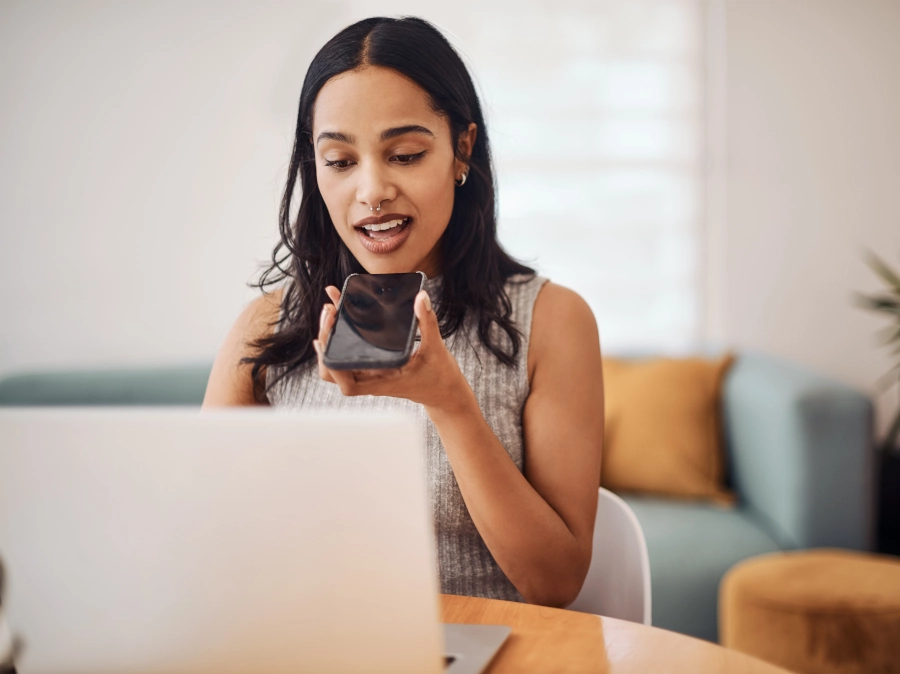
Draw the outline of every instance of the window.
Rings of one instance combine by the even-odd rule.
[[[701,327],[701,258],[704,163],[703,0],[605,0],[589,2],[515,3],[457,2],[450,13],[427,2],[381,10],[424,15],[447,32],[470,66],[482,97],[497,168],[500,238],[510,252],[555,281],[578,291],[589,303],[597,318],[605,351],[680,351],[697,344]],[[361,18],[369,11],[354,7]]]

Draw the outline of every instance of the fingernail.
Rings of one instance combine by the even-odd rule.
[[[321,345],[320,341],[317,339],[313,341],[313,343],[314,349],[319,356],[323,355],[322,354]]]
[[[328,305],[324,305],[322,311],[320,315],[320,324],[324,323],[326,316],[328,308]]]
[[[432,311],[432,306],[431,301],[429,296],[426,291],[423,302],[426,311]]]

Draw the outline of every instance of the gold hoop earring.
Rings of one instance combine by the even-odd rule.
[[[456,187],[460,187],[464,185],[467,179],[468,171],[466,171],[461,175],[460,179],[455,181]]]

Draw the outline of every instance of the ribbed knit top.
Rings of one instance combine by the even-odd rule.
[[[337,385],[320,379],[316,363],[312,361],[278,382],[268,393],[272,407],[297,409],[362,410],[408,410],[418,417],[422,428],[441,588],[441,593],[521,601],[525,601],[497,564],[472,521],[435,427],[420,404],[399,398],[368,396],[344,397]],[[478,402],[485,419],[520,471],[524,469],[525,455],[523,438],[522,413],[529,391],[527,359],[534,302],[546,279],[536,276],[513,276],[505,285],[511,304],[513,322],[523,336],[515,366],[505,366],[481,343],[473,326],[458,331],[446,340],[447,349],[454,355]],[[440,278],[426,280],[425,288],[435,305],[440,302]],[[507,344],[505,332],[494,330],[502,344]]]

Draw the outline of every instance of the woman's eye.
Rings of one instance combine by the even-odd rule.
[[[338,171],[343,171],[350,167],[352,162],[349,160],[326,160],[324,165]]]
[[[423,151],[415,154],[404,154],[394,155],[391,159],[392,162],[403,165],[408,165],[416,163],[424,157],[427,151]]]

